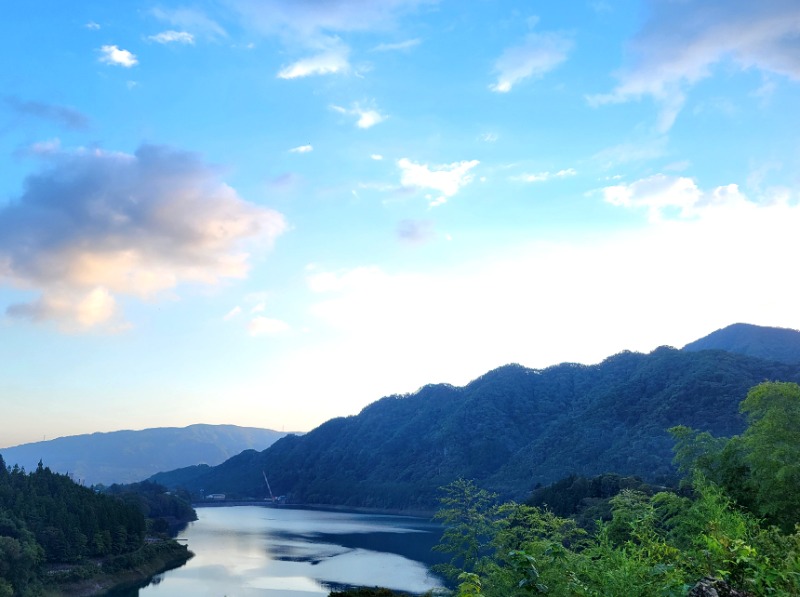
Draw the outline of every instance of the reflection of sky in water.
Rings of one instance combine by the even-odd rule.
[[[410,541],[430,538],[424,520],[391,516],[380,516],[298,509],[250,507],[198,508],[199,520],[181,533],[196,556],[183,567],[166,573],[160,583],[151,585],[140,591],[140,597],[182,597],[191,595],[214,597],[244,597],[289,595],[293,597],[328,596],[330,585],[386,586],[390,588],[420,593],[440,586],[439,580],[430,574],[423,563],[375,547],[381,536],[395,537],[392,544],[406,536]]]

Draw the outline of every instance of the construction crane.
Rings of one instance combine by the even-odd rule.
[[[276,500],[274,495],[272,492],[269,482],[265,473],[266,472],[262,470],[262,474],[265,480],[270,496],[270,501],[275,502]]]

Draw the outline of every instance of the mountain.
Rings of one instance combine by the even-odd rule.
[[[800,331],[784,328],[758,326],[744,323],[737,323],[716,331],[700,339],[686,345],[683,349],[688,351],[711,350],[722,350],[790,364],[800,364]]]
[[[143,480],[157,472],[203,463],[214,466],[247,449],[265,449],[287,434],[273,430],[225,425],[208,425],[198,424],[182,428],[155,428],[136,431],[129,430],[71,436],[0,449],[0,453],[8,465],[18,464],[28,470],[34,470],[40,460],[54,472],[68,473],[76,480],[89,484],[129,483]]]
[[[273,491],[299,503],[334,504],[356,507],[431,509],[436,503],[438,488],[461,476],[508,498],[524,499],[536,485],[549,483],[573,473],[589,475],[611,472],[662,482],[673,478],[672,440],[665,429],[682,424],[723,436],[741,433],[745,424],[737,409],[750,387],[766,380],[800,381],[800,367],[717,350],[693,352],[662,347],[649,354],[623,352],[595,365],[562,364],[539,371],[512,364],[490,372],[463,387],[429,385],[410,395],[386,397],[366,407],[356,416],[332,419],[301,437],[289,435],[262,452],[249,450],[215,467],[163,473],[153,479],[168,485],[181,485],[194,492],[225,493],[232,497],[265,497],[263,474],[267,474]]]

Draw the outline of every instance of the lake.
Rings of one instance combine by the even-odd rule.
[[[178,539],[185,542],[196,555],[183,566],[156,576],[147,587],[111,593],[112,597],[235,597],[264,596],[307,597],[327,596],[332,589],[350,586],[381,586],[414,593],[420,593],[444,586],[441,580],[430,572],[428,566],[443,559],[431,549],[440,539],[441,527],[428,520],[414,517],[375,515],[283,507],[238,506],[234,507],[203,507],[197,509],[198,519],[178,535]]]

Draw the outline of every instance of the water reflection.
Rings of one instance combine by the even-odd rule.
[[[205,596],[222,597],[279,596],[296,597],[327,596],[331,589],[346,586],[383,586],[398,590],[420,593],[443,586],[441,581],[429,572],[428,567],[437,557],[431,549],[441,535],[439,527],[425,520],[406,517],[369,515],[302,509],[242,506],[198,508],[199,520],[180,533],[179,538],[186,540],[195,557],[182,567],[159,575],[145,588],[115,593],[113,597],[166,597]]]

